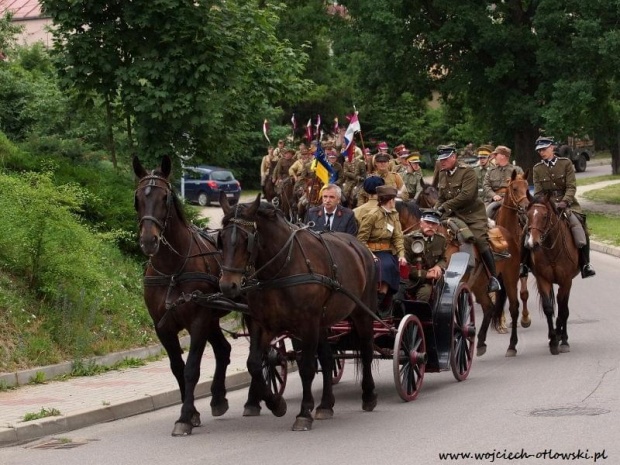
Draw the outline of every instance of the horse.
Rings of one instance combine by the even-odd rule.
[[[417,205],[421,208],[433,208],[437,201],[439,196],[437,188],[421,179],[420,183],[422,187],[422,191],[421,192],[416,200]]]
[[[265,198],[269,203],[275,198],[277,194],[275,190],[275,185],[272,178],[273,172],[278,161],[271,161],[269,171],[263,189]]]
[[[135,156],[133,160],[133,169],[138,181],[134,199],[135,208],[139,218],[139,242],[142,252],[149,257],[144,278],[144,299],[159,339],[169,356],[171,370],[178,383],[182,402],[181,414],[172,431],[173,436],[190,435],[193,427],[201,426],[200,415],[194,404],[194,391],[199,379],[201,360],[207,341],[212,345],[216,363],[212,386],[211,410],[213,416],[222,416],[228,409],[225,385],[225,373],[230,361],[231,346],[222,333],[218,320],[228,312],[206,310],[191,302],[176,306],[175,302],[184,293],[199,290],[206,294],[218,292],[218,277],[220,273],[219,253],[215,244],[199,232],[197,228],[187,222],[179,199],[172,189],[169,178],[171,171],[171,159],[164,155],[160,168],[147,172]],[[178,332],[184,329],[190,334],[190,345],[187,363],[183,361]]]
[[[529,237],[526,245],[530,249],[531,269],[535,277],[543,311],[547,319],[550,354],[566,353],[570,351],[567,332],[567,322],[569,314],[569,309],[568,305],[573,278],[579,273],[579,265],[578,250],[574,243],[570,228],[566,221],[562,217],[562,212],[557,209],[549,194],[535,197],[530,203],[527,212]],[[553,322],[555,302],[556,298],[552,284],[558,284],[557,300],[558,314],[555,326]]]
[[[278,417],[286,412],[286,404],[283,398],[268,389],[262,377],[261,356],[275,336],[287,332],[300,340],[301,356],[298,365],[303,387],[303,397],[300,411],[292,427],[293,431],[306,431],[312,428],[314,403],[311,387],[315,375],[317,354],[322,367],[333,367],[333,357],[327,341],[327,331],[333,324],[350,317],[359,343],[362,369],[362,409],[371,412],[378,402],[371,368],[373,357],[373,317],[377,309],[377,292],[373,257],[369,250],[351,235],[340,233],[317,234],[308,229],[288,223],[281,211],[266,203],[261,203],[259,197],[253,202],[231,206],[223,195],[219,200],[225,213],[219,238],[222,254],[222,274],[220,278],[220,288],[225,297],[234,298],[242,294],[247,296],[249,314],[254,324],[250,327],[250,352],[247,367],[258,388],[250,394],[256,401],[264,400],[268,408]],[[331,370],[327,369],[323,371],[323,390],[321,402],[316,411],[316,419],[332,418],[335,401],[332,390]]]
[[[497,325],[493,319],[495,306],[487,290],[489,281],[489,277],[482,263],[476,258],[473,268],[467,272],[464,278],[481,306],[483,310],[483,319],[478,334],[477,355],[482,356],[486,351],[486,338],[489,327],[492,321],[497,329]],[[512,269],[511,264],[504,260],[496,261],[496,272],[509,300],[511,308],[518,308],[517,291],[517,285],[519,269],[518,260],[520,249],[511,232],[504,228],[499,227],[508,244],[508,251],[511,257],[517,257],[517,264],[516,269]],[[413,202],[396,202],[396,208],[399,213],[399,219],[404,235],[418,228],[421,215],[421,209]],[[449,238],[446,256],[448,260],[452,254],[461,250],[461,245],[453,233],[443,226],[438,230]],[[463,248],[470,248],[469,252],[475,257],[478,255],[471,244],[465,244]]]
[[[287,177],[282,180],[280,187],[280,192],[275,199],[272,200],[272,203],[283,212],[287,219],[291,222],[295,222],[297,219],[297,205],[295,200],[294,183],[292,177]]]
[[[513,171],[505,191],[505,195],[501,205],[498,210],[495,221],[496,225],[515,233],[505,239],[513,241],[512,249],[520,250],[522,241],[522,219],[529,204],[528,171],[521,175]],[[527,286],[527,278],[518,278],[518,274],[520,259],[520,254],[512,255],[504,261],[502,277],[504,285],[496,295],[493,317],[493,322],[496,327],[500,327],[507,297],[508,285],[512,286],[516,279],[520,282],[520,297],[523,307],[521,324],[525,329],[531,325],[531,321],[527,307],[527,301],[529,297],[529,292]],[[510,341],[506,356],[515,356],[517,352],[516,347],[518,341],[517,332],[517,321],[519,314],[519,306],[516,300],[509,303],[509,309],[512,320]]]

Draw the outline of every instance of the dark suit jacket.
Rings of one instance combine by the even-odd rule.
[[[357,235],[357,224],[352,210],[348,208],[338,205],[334,213],[335,213],[332,223],[332,231],[347,233],[353,235]],[[325,219],[323,206],[311,207],[306,215],[305,222],[306,224],[313,220],[314,225],[311,229],[317,232],[325,231]]]

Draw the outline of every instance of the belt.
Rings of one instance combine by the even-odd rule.
[[[389,250],[391,247],[389,242],[370,242],[367,244],[370,250],[375,251],[380,251]]]
[[[565,191],[563,190],[545,190],[544,193],[548,193],[553,196],[563,196],[565,195]]]

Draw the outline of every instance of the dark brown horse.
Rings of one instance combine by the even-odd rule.
[[[222,254],[222,274],[219,286],[226,297],[232,298],[246,294],[252,321],[248,370],[259,387],[249,395],[263,401],[277,415],[283,415],[286,408],[284,400],[269,390],[262,377],[262,355],[274,337],[287,331],[300,340],[301,358],[298,364],[303,386],[303,397],[300,412],[293,426],[296,431],[312,429],[314,402],[311,387],[316,369],[316,354],[322,367],[333,367],[333,358],[326,341],[328,328],[347,317],[351,319],[359,342],[362,367],[362,409],[372,411],[377,403],[371,368],[373,356],[373,315],[376,311],[377,299],[374,260],[369,250],[353,237],[343,233],[318,234],[287,222],[281,212],[268,203],[260,203],[260,196],[253,202],[231,207],[224,196],[219,200],[225,213],[220,239]],[[323,370],[323,392],[321,402],[316,412],[316,419],[329,418],[333,415],[334,398],[332,390],[331,370]]]
[[[420,181],[422,187],[422,191],[416,200],[417,205],[421,208],[433,208],[437,201],[439,196],[437,188],[432,185],[427,183],[422,179]]]
[[[522,236],[525,212],[529,204],[529,194],[527,177],[528,172],[521,176],[514,170],[505,192],[504,200],[497,212],[495,223],[499,226],[513,233],[506,240],[512,240],[511,250],[521,250]],[[496,296],[495,308],[493,322],[496,327],[500,325],[504,310],[504,306],[510,289],[518,280],[520,284],[520,296],[523,306],[521,322],[523,327],[529,327],[531,323],[527,303],[529,296],[527,285],[527,278],[518,278],[518,273],[520,261],[520,254],[511,254],[511,257],[502,262],[502,280],[504,284]],[[517,322],[519,314],[519,303],[514,299],[509,301],[509,309],[512,319],[510,344],[505,356],[515,356],[517,352],[516,347],[518,341],[517,332]]]
[[[272,178],[274,169],[277,164],[277,161],[272,161],[270,164],[270,168],[263,189],[266,201],[271,202],[275,198],[277,194],[276,195],[275,185]]]
[[[220,273],[219,254],[214,243],[205,238],[195,227],[186,221],[180,202],[170,185],[171,161],[166,155],[162,160],[161,167],[147,173],[136,156],[133,161],[133,167],[138,180],[135,196],[135,206],[139,219],[139,241],[141,249],[149,258],[144,279],[144,298],[155,327],[156,332],[169,357],[171,369],[179,386],[182,402],[181,414],[172,431],[173,436],[191,434],[192,428],[200,425],[200,415],[194,405],[194,391],[200,375],[200,363],[207,341],[212,345],[216,364],[211,393],[212,416],[222,416],[228,409],[225,385],[225,373],[230,360],[231,347],[221,331],[219,320],[226,312],[205,310],[190,302],[175,307],[176,300],[183,294],[198,290],[204,293],[218,292],[218,277]],[[191,338],[187,362],[183,361],[178,334],[183,329],[187,330]]]
[[[575,245],[568,223],[561,216],[562,212],[558,211],[549,195],[536,197],[530,204],[527,211],[529,237],[526,244],[530,250],[531,268],[535,276],[542,307],[547,320],[550,352],[555,355],[561,352],[565,353],[570,351],[567,332],[567,322],[569,315],[568,303],[573,279],[579,272],[578,250]],[[553,284],[558,284],[557,302],[558,314],[555,326],[553,321],[555,302],[555,296]]]
[[[494,315],[494,303],[487,291],[489,281],[489,277],[483,265],[477,257],[478,253],[473,245],[469,244],[461,245],[453,234],[442,226],[439,231],[448,237],[448,246],[446,254],[448,259],[454,253],[463,249],[475,257],[474,266],[464,277],[483,310],[483,319],[478,334],[477,355],[481,357],[486,351],[486,336]],[[518,313],[517,284],[519,271],[518,262],[520,247],[517,246],[512,233],[504,228],[500,229],[509,246],[508,251],[512,257],[517,257],[517,265],[515,270],[507,260],[496,261],[496,267],[498,278],[506,292],[512,308],[516,308]],[[412,202],[397,202],[396,207],[403,232],[406,234],[418,228],[421,212],[418,206]]]

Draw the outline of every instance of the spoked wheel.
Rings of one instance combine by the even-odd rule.
[[[451,335],[452,333],[450,356],[450,363],[454,376],[458,381],[462,381],[466,379],[469,373],[473,359],[476,329],[475,324],[475,314],[473,302],[473,297],[469,288],[465,283],[461,283],[455,295],[454,302]]]
[[[418,395],[421,388],[427,361],[426,344],[422,325],[416,316],[409,314],[401,320],[395,340],[393,356],[393,370],[396,389],[400,397],[407,402],[415,399]]]
[[[287,364],[286,351],[284,340],[276,340],[269,348],[263,358],[263,376],[271,392],[276,395],[282,395],[284,391],[286,384],[288,368]]]
[[[345,352],[339,349],[333,350],[334,358],[334,363],[332,373],[332,384],[334,385],[338,384],[341,379],[343,375],[345,364],[345,359],[341,358],[338,358],[339,355],[343,355]]]

